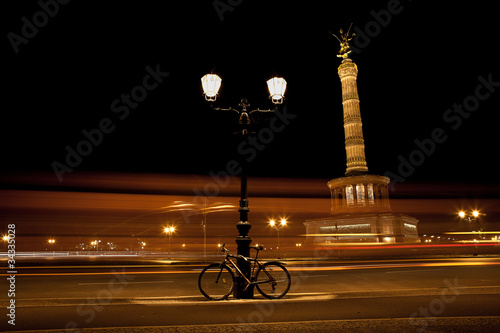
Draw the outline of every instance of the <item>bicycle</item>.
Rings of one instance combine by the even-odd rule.
[[[221,250],[225,255],[224,260],[220,263],[213,263],[204,268],[200,274],[198,281],[198,285],[201,292],[208,300],[225,300],[232,293],[235,285],[235,275],[243,277],[247,284],[243,291],[247,291],[249,287],[255,285],[262,296],[271,299],[278,299],[282,297],[289,291],[291,284],[291,279],[289,273],[282,263],[272,261],[261,264],[257,259],[259,251],[263,250],[263,246],[250,246],[250,248],[256,250],[255,258],[245,257],[241,255],[231,255],[223,243]],[[249,279],[244,275],[233,259],[237,259],[241,258],[249,262],[253,262]]]

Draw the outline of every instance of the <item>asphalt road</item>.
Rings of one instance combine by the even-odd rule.
[[[448,322],[465,321],[474,326],[477,322],[497,324],[500,319],[500,257],[465,257],[459,258],[309,262],[305,261],[287,261],[292,278],[292,288],[283,300],[264,300],[257,292],[254,300],[207,301],[203,298],[197,288],[197,279],[203,265],[172,263],[168,261],[148,259],[133,260],[120,258],[88,258],[61,263],[54,259],[48,267],[46,262],[26,261],[24,267],[20,263],[17,270],[15,287],[16,315],[15,326],[8,324],[9,319],[4,313],[0,322],[0,330],[56,329],[73,328],[237,324],[244,330],[254,330],[278,323],[285,325],[313,322],[321,325],[333,321],[370,320],[379,319],[387,322],[392,327],[398,322],[417,331],[423,331],[445,319],[460,318]],[[1,289],[7,297],[10,283],[3,273]],[[5,310],[11,298],[2,296],[1,307]],[[313,330],[313,323],[305,326]],[[488,331],[487,325],[481,330]]]

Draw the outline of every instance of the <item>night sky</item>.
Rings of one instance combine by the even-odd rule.
[[[455,2],[446,5],[420,1],[249,1],[130,1],[98,2],[41,0],[5,3],[2,11],[3,31],[3,116],[1,124],[2,173],[43,171],[54,175],[54,165],[64,165],[73,170],[60,175],[64,179],[80,172],[97,171],[207,175],[225,169],[228,161],[238,158],[238,137],[233,134],[237,119],[231,114],[211,110],[202,95],[200,78],[211,71],[219,74],[223,80],[217,107],[237,107],[240,98],[248,98],[252,108],[272,108],[265,81],[274,75],[284,76],[289,83],[284,106],[288,115],[284,128],[261,142],[250,165],[250,176],[329,179],[344,176],[345,156],[340,82],[337,72],[341,59],[336,57],[340,44],[328,33],[347,29],[351,22],[358,35],[352,42],[352,59],[359,66],[358,85],[368,166],[372,173],[389,175],[407,183],[427,182],[497,184],[498,107],[500,103],[500,82],[498,36],[498,13],[494,3],[485,1]],[[73,167],[67,165],[67,148],[84,151],[87,156],[72,159]]]

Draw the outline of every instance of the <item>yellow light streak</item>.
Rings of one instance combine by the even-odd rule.
[[[338,237],[346,236],[350,236],[354,237],[362,236],[366,237],[373,236],[385,235],[387,234],[371,233],[335,233],[331,234],[304,234],[300,236],[305,236],[324,237],[335,237],[340,236]]]
[[[499,234],[500,236],[500,231],[473,231],[471,232],[446,232],[443,234],[465,234],[463,235],[472,234],[476,235],[479,234]]]

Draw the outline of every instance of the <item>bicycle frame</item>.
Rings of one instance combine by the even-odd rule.
[[[230,263],[232,267],[236,270],[239,275],[244,278],[247,283],[245,290],[251,285],[254,285],[260,283],[265,283],[270,281],[263,281],[259,282],[255,281],[252,281],[255,277],[256,266],[261,269],[263,265],[257,260],[259,249],[251,247],[256,250],[256,254],[255,258],[251,258],[238,255],[230,255],[228,251],[224,246],[223,251],[226,252],[226,256],[224,260],[221,264],[221,266],[224,264]],[[235,262],[231,258],[237,259],[242,258],[245,260],[253,263],[250,276],[250,280],[245,276]]]
[[[251,273],[251,279],[253,279],[255,271],[255,267],[257,263],[258,264],[260,269],[262,265],[255,259],[239,256],[231,255],[227,254],[224,263],[230,262],[232,267],[233,268],[237,271],[239,275],[245,279],[249,286],[251,284],[256,284],[253,282],[246,277],[242,272],[237,265],[231,258],[238,259],[238,258],[242,258],[247,261],[254,262],[252,266]]]

